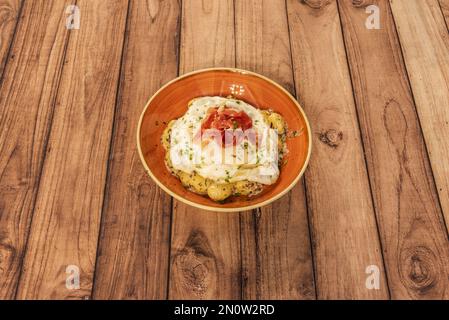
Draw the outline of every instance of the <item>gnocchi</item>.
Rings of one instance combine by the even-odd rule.
[[[175,141],[181,141],[180,134],[176,135],[177,126],[174,126],[177,120],[173,120],[168,123],[161,137],[161,142],[166,152],[165,157],[165,162],[168,169],[173,175],[177,177],[185,188],[195,193],[206,196],[215,201],[222,202],[232,196],[253,197],[262,191],[266,183],[262,181],[249,179],[245,176],[239,178],[244,180],[235,179],[237,175],[231,176],[227,170],[224,170],[226,174],[226,179],[214,178],[214,175],[201,175],[201,165],[186,170],[182,167],[176,167],[172,164],[177,164],[170,159],[171,138]],[[253,121],[255,124],[261,125],[265,128],[271,128],[277,131],[278,135],[277,139],[278,143],[279,159],[281,159],[286,149],[286,144],[287,128],[286,123],[281,115],[270,110],[258,110],[259,114],[259,118]],[[228,111],[228,115],[230,114],[241,120],[240,124],[233,121],[233,128],[239,128],[239,125],[244,125],[252,121],[248,116],[245,120],[245,115],[240,114],[236,111]],[[257,170],[259,162],[259,157],[256,164],[244,164],[239,166],[238,170]],[[180,151],[179,155],[188,154],[191,158],[191,149],[184,147]],[[223,102],[217,110],[212,112],[220,112],[226,108],[226,102]],[[189,108],[197,107],[196,102],[196,98],[188,103]],[[200,115],[196,120],[201,121],[206,118]],[[242,101],[232,100],[238,104],[245,104]]]
[[[179,171],[177,175],[183,185],[183,186],[196,193],[204,195],[207,194],[209,184],[208,180],[195,173],[190,174],[180,171]]]
[[[244,181],[239,181],[235,183],[234,188],[234,193],[239,195],[246,196],[252,195],[258,193],[261,189],[262,188],[261,184],[253,182],[246,180],[242,180]]]
[[[285,123],[283,118],[277,113],[272,112],[268,117],[268,121],[273,129],[277,130],[278,134],[284,134],[285,130]]]
[[[162,135],[161,140],[163,146],[166,151],[168,151],[170,147],[170,138],[171,129],[174,123],[174,120],[173,120],[168,123],[168,124]]]
[[[223,201],[233,194],[233,184],[220,184],[212,183],[207,189],[207,193],[210,198],[215,201]]]

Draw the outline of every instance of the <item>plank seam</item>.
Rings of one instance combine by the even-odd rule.
[[[113,122],[111,131],[108,155],[108,160],[106,166],[106,173],[104,185],[102,206],[100,213],[100,222],[98,232],[95,263],[93,273],[91,291],[90,298],[93,299],[95,291],[96,280],[99,252],[99,248],[104,220],[104,211],[108,202],[107,191],[109,190],[110,174],[110,170],[112,161],[113,149],[113,141],[116,130],[117,124],[116,118],[118,113],[117,110],[121,105],[121,94],[123,89],[122,87],[124,76],[124,64],[126,49],[128,45],[128,29],[129,15],[131,4],[130,6],[131,1],[128,0],[127,11],[125,21],[124,39],[123,39],[119,70],[119,77],[117,82],[115,102],[112,119]]]
[[[169,300],[170,294],[170,289],[171,267],[172,236],[173,230],[174,224],[173,226],[174,207],[175,203],[173,197],[170,196],[170,222],[168,239],[169,243],[168,246],[168,254],[167,275],[166,300]],[[180,9],[179,14],[178,24],[177,29],[178,27],[178,32],[177,59],[177,75],[180,76],[180,56],[181,52],[182,34],[183,7],[183,0],[178,1]]]
[[[180,9],[179,13],[180,15],[179,19],[179,23],[178,30],[179,28],[178,44],[177,49],[178,47],[178,53],[177,51],[178,56],[177,71],[177,75],[180,76],[181,67],[180,62],[181,64],[181,50],[182,36],[182,32],[183,12],[184,8],[183,4],[183,0],[179,0]]]
[[[243,232],[242,223],[242,212],[238,212],[239,226],[239,237],[240,269],[240,299],[243,300],[245,296],[244,294],[245,288],[244,279],[243,264],[244,266],[243,259],[244,253],[242,236]],[[234,39],[234,67],[237,67],[237,33],[236,28],[237,30],[236,13],[236,0],[232,0],[233,10],[233,21],[234,29],[233,27]],[[251,210],[251,215],[253,214],[253,210]],[[256,239],[256,234],[255,237]]]
[[[234,67],[237,67],[237,33],[236,28],[237,30],[236,15],[236,0],[233,0],[233,12],[234,36]]]
[[[22,19],[22,11],[24,6],[24,2],[28,0],[24,0],[20,2],[20,6],[18,12],[18,14],[14,28],[13,35],[9,44],[8,50],[7,51],[6,58],[4,62],[2,74],[0,76],[0,88],[3,84],[3,82],[6,69],[11,57],[11,51],[16,38],[17,31],[18,29],[19,23]]]
[[[445,21],[446,28],[449,34],[449,20],[446,20],[441,2],[441,0],[438,0],[437,2],[439,6],[440,10],[441,13],[443,17],[443,21]]]
[[[240,296],[242,301],[244,298],[244,291],[245,287],[244,285],[243,266],[243,249],[242,242],[243,244],[242,237],[242,214],[243,213],[239,212],[239,235],[240,255],[240,271],[241,269],[240,276]]]
[[[171,265],[171,253],[172,237],[173,229],[172,231],[173,225],[173,220],[174,204],[173,197],[170,197],[170,222],[168,240],[169,240],[168,249],[168,256],[167,271],[166,292],[166,300],[169,300],[170,283]]]
[[[167,281],[166,300],[168,300],[170,296],[170,285],[171,263],[171,251],[173,228],[173,215],[175,202],[173,201],[173,197],[170,197],[170,226],[168,229],[168,253],[167,276]],[[183,1],[181,0],[177,3],[179,3],[179,16],[180,14],[178,25],[178,52],[176,53],[178,56],[178,63],[177,67],[178,69],[176,73],[179,77],[181,70],[181,43],[182,41],[181,36],[182,30],[183,8]]]
[[[354,104],[355,113],[357,118],[357,124],[359,136],[361,140],[361,145],[363,153],[363,156],[368,183],[370,191],[371,205],[373,209],[375,222],[382,260],[383,267],[385,275],[385,279],[388,293],[388,297],[391,301],[391,293],[385,261],[384,252],[383,246],[381,238],[380,233],[377,210],[374,199],[374,193],[370,178],[370,174],[367,161],[366,156],[365,144],[366,142],[361,131],[360,118],[359,111],[357,107],[357,100],[355,96],[353,78],[352,80],[351,67],[348,55],[348,51],[345,39],[346,39],[345,34],[343,30],[344,27],[342,22],[341,15],[340,5],[337,0],[337,10],[340,26],[341,32],[348,70],[351,87],[352,96]]]
[[[440,214],[439,216],[443,224],[446,229],[446,235],[449,241],[449,232],[448,223],[445,219],[443,208],[441,201],[440,194],[438,191],[438,186],[436,182],[433,166],[432,162],[429,155],[429,151],[427,143],[426,137],[423,130],[420,116],[417,109],[417,105],[410,79],[410,73],[407,66],[404,53],[403,46],[398,31],[396,22],[395,17],[392,10],[390,1],[387,1],[388,5],[387,7],[390,12],[392,19],[394,27],[395,34],[399,44],[402,61],[403,66],[406,72],[407,78],[407,82],[410,93],[413,101],[414,111],[419,124],[419,128],[421,132],[426,153],[426,157],[429,165],[432,176],[433,185],[436,192],[439,208],[440,206]],[[443,15],[443,20],[445,20],[444,17]]]
[[[316,275],[317,271],[316,260],[315,252],[313,244],[313,238],[312,236],[310,212],[306,181],[303,175],[302,181],[304,189],[305,200],[306,212],[306,218],[309,235],[309,245],[311,254],[312,266],[312,276],[313,280],[314,296],[315,300],[317,300],[319,295],[318,294],[318,289]],[[289,44],[290,48],[289,48],[292,71],[293,89],[293,93],[297,100],[298,98],[296,87],[296,76],[294,68],[294,62],[292,50],[291,32],[290,25],[287,0],[284,1],[285,7],[286,19],[288,32]]]
[[[239,228],[239,240],[240,262],[239,275],[240,283],[240,300],[244,300],[244,293],[245,287],[243,279],[244,278],[243,265],[243,257],[244,253],[243,253],[242,228],[242,212],[238,212]],[[234,68],[238,67],[237,66],[237,33],[236,28],[237,30],[236,13],[236,0],[232,0],[233,14],[233,22],[234,44]]]
[[[256,300],[260,300],[261,295],[260,290],[261,265],[260,256],[258,253],[260,250],[260,245],[258,236],[257,236],[259,228],[259,220],[262,214],[261,208],[256,208],[252,213],[253,223],[255,242],[255,247],[256,269]]]

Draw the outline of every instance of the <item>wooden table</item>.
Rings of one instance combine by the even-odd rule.
[[[366,299],[449,299],[449,0],[214,0],[129,0],[0,0],[0,298],[37,299],[102,299],[115,298],[138,299]],[[249,212],[226,214],[200,211],[174,200],[158,188],[145,173],[136,151],[135,138],[138,118],[148,98],[164,83],[188,71],[215,66],[237,67],[258,72],[277,81],[297,97],[311,121],[313,138],[312,158],[303,180],[285,197],[271,205]],[[70,13],[78,13],[68,6],[77,4],[80,15],[80,29],[66,29]],[[379,9],[380,29],[366,28],[375,25],[376,11],[372,4]],[[74,279],[79,269],[79,290]]]

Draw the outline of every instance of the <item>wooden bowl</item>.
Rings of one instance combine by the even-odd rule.
[[[304,112],[298,103],[286,90],[276,83],[265,77],[252,72],[231,68],[213,68],[201,70],[186,74],[169,82],[156,92],[148,102],[139,120],[137,134],[137,143],[139,155],[144,166],[149,175],[162,189],[175,198],[185,203],[198,208],[215,211],[227,212],[248,210],[266,205],[278,199],[288,192],[299,180],[306,168],[311,152],[311,133],[309,124]],[[184,188],[179,180],[167,170],[164,161],[165,151],[161,143],[161,136],[168,122],[182,116],[187,110],[189,101],[194,98],[204,96],[221,96],[226,97],[231,95],[261,109],[271,109],[282,115],[288,124],[289,132],[297,131],[298,135],[287,139],[287,147],[289,151],[286,156],[278,181],[253,198],[246,198],[235,197],[223,204],[217,203],[205,196],[198,195]]]

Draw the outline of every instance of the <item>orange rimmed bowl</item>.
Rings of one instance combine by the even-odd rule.
[[[140,158],[147,172],[159,187],[175,198],[189,205],[202,209],[224,212],[242,211],[264,206],[278,199],[288,192],[299,181],[307,166],[311,151],[311,132],[308,120],[299,104],[283,87],[271,80],[259,74],[235,68],[211,68],[188,73],[169,82],[156,92],[148,102],[143,111],[138,124],[137,135],[137,145]],[[250,199],[234,198],[223,204],[215,202],[207,197],[196,194],[184,188],[179,180],[167,170],[164,161],[165,151],[161,142],[161,137],[167,123],[182,116],[187,110],[189,101],[195,98],[203,96],[221,96],[226,97],[231,95],[260,109],[270,109],[282,115],[286,121],[290,132],[298,133],[287,139],[287,147],[289,151],[285,157],[279,178],[275,184],[264,189],[262,193]]]

